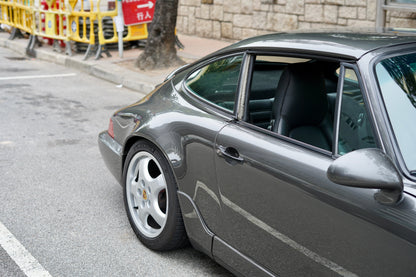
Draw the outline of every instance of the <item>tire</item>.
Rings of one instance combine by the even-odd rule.
[[[138,141],[131,148],[128,153],[123,171],[124,193],[124,202],[129,221],[132,228],[139,239],[144,245],[153,250],[164,251],[180,248],[187,245],[188,241],[180,209],[177,193],[177,186],[171,168],[162,153],[152,144],[146,141]]]

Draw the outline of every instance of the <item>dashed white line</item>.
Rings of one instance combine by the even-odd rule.
[[[26,249],[0,221],[0,245],[8,254],[14,261],[19,267],[26,276],[31,277],[51,277],[50,273],[43,268],[39,263]]]
[[[38,75],[20,76],[0,77],[0,81],[3,80],[10,80],[27,79],[32,79],[47,78],[64,77],[71,77],[76,76],[76,73],[69,73],[67,74],[63,74],[45,75]]]

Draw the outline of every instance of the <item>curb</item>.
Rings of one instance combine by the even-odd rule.
[[[90,61],[89,62],[76,59],[64,54],[51,52],[40,48],[35,48],[34,50],[35,58],[44,61],[50,62],[70,68],[79,70],[95,77],[120,85],[136,92],[147,94],[155,88],[159,81],[140,73],[131,71],[114,64],[108,64]],[[26,51],[26,47],[21,42],[7,39],[0,37],[0,47],[7,48],[15,52],[24,56],[27,56]]]
[[[26,48],[22,49],[19,44],[11,40],[5,39],[0,38],[1,45],[0,43],[0,45],[1,47],[10,49],[24,56],[26,56]]]

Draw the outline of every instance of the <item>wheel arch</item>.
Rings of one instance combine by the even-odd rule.
[[[153,145],[161,152],[168,162],[172,170],[172,166],[171,163],[164,152],[161,148],[156,142],[145,136],[137,135],[133,135],[128,138],[124,144],[123,150],[122,153],[123,156],[122,161],[122,168],[124,171],[124,167],[126,162],[127,156],[130,150],[135,143],[139,141],[145,141],[152,144]]]
[[[123,150],[122,153],[123,157],[122,158],[122,172],[123,172],[125,165],[128,153],[134,144],[139,141],[145,141],[151,144],[160,151],[168,163],[171,171],[173,174],[177,187],[177,189],[179,189],[178,184],[178,179],[176,175],[176,172],[172,163],[172,161],[167,154],[166,151],[163,151],[163,147],[157,142],[157,140],[151,138],[151,137],[141,134],[140,135],[136,134],[129,137],[124,144]]]

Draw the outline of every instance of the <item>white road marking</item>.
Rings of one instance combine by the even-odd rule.
[[[25,248],[14,236],[3,224],[4,223],[0,222],[0,245],[8,254],[20,268],[26,276],[31,277],[52,277],[49,272],[44,269],[39,263]]]
[[[3,80],[10,80],[27,79],[32,79],[47,78],[64,77],[71,77],[76,76],[76,73],[70,73],[66,74],[62,74],[46,75],[40,75],[22,76],[16,76],[4,77],[0,77],[0,81]]]

